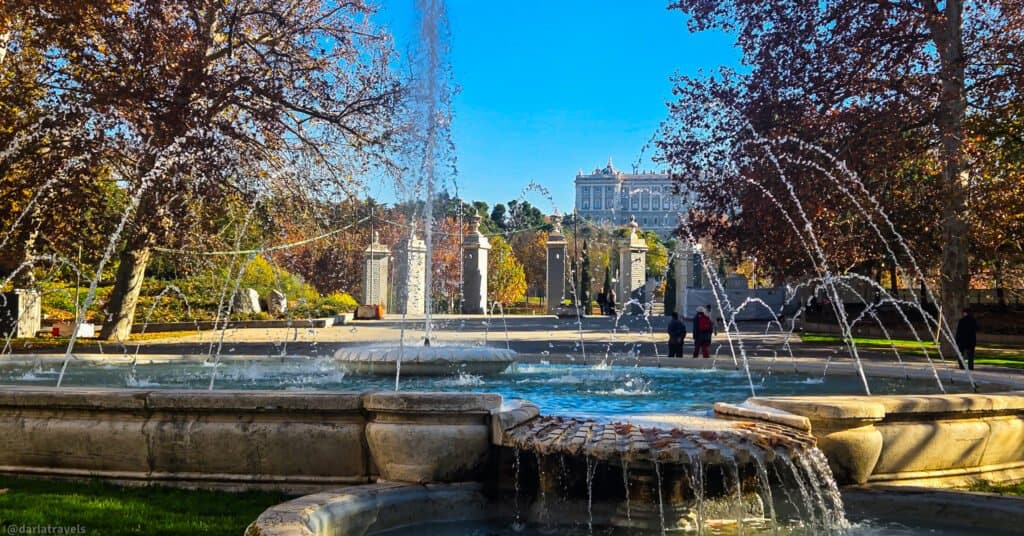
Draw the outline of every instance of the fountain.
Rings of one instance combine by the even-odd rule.
[[[550,327],[528,318],[505,318],[505,348],[460,343],[457,336],[474,330],[464,316],[447,342],[434,324],[430,269],[424,273],[423,339],[407,343],[405,332],[419,306],[403,309],[397,343],[354,344],[336,330],[317,339],[246,351],[256,334],[234,346],[228,336],[229,313],[219,311],[206,356],[183,343],[171,343],[168,356],[139,351],[90,355],[74,349],[74,338],[60,355],[8,356],[0,377],[0,471],[62,477],[88,477],[186,486],[283,489],[314,493],[270,509],[250,526],[249,535],[329,533],[424,533],[427,522],[480,522],[499,533],[716,531],[794,533],[843,532],[855,523],[845,507],[857,503],[855,485],[905,484],[960,485],[983,478],[1006,481],[1024,479],[1024,396],[1024,381],[999,373],[940,371],[945,362],[865,362],[849,337],[857,323],[876,316],[840,317],[851,361],[839,361],[839,349],[798,357],[776,312],[765,329],[742,329],[736,318],[746,308],[766,305],[752,300],[734,304],[704,258],[717,308],[723,312],[729,360],[703,362],[644,356],[637,348],[651,343],[655,330],[648,303],[629,300],[642,282],[643,269],[631,270],[620,294],[627,307],[642,307],[645,331],[620,335],[630,359],[616,364],[609,341],[604,364],[587,366],[586,344],[617,333],[620,319],[587,318],[578,311],[568,335],[541,340]],[[425,264],[431,266],[436,150],[444,146],[441,95],[443,3],[422,0],[424,42],[429,47],[422,112]],[[85,308],[94,301],[99,279],[138,200],[133,198],[91,281]],[[839,297],[849,280],[831,273],[822,260],[818,277],[803,284]],[[803,235],[802,220],[785,215],[810,257],[824,259],[814,235]],[[226,275],[220,303],[229,309],[247,263]],[[977,506],[961,516],[977,527],[996,528],[999,519]],[[563,256],[551,272],[565,272],[565,244],[557,232],[548,247]],[[633,228],[623,256],[632,266],[632,253],[643,249]],[[242,250],[240,234],[232,252],[252,261],[262,250]],[[877,504],[906,494],[870,491]],[[792,371],[779,371],[779,351],[792,358]],[[472,243],[483,252],[486,241],[474,228]],[[577,354],[551,355],[565,341]],[[927,520],[909,504],[911,523]],[[560,278],[551,295],[565,295],[564,278]],[[883,290],[882,304],[899,302]],[[58,388],[40,386],[52,378]],[[770,340],[769,327],[782,333]]]
[[[406,344],[404,337],[396,344],[382,344],[340,349],[335,353],[335,360],[351,372],[390,375],[395,375],[395,390],[399,389],[399,377],[403,371],[409,375],[448,376],[461,373],[479,375],[497,374],[508,368],[514,361],[516,353],[510,349],[438,343],[434,336],[432,296],[433,216],[436,164],[450,143],[441,120],[448,105],[448,95],[444,88],[447,65],[443,43],[446,20],[443,3],[429,1],[421,3],[421,44],[425,47],[417,93],[414,122],[424,134],[419,160],[424,188],[425,282],[421,289],[407,283],[401,287],[403,292],[423,292],[425,297],[424,338],[420,344]],[[463,275],[464,310],[473,313],[486,314],[487,240],[479,230],[480,216],[475,214],[470,232],[466,236],[463,246],[466,270]]]
[[[392,376],[399,372],[407,375],[422,376],[453,376],[461,373],[477,375],[491,375],[501,373],[515,361],[516,352],[509,349],[481,346],[451,345],[434,343],[417,345],[387,344],[372,345],[339,349],[335,354],[335,360],[350,372],[360,374],[378,374]]]

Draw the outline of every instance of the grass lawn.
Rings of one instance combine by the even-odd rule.
[[[894,345],[902,355],[924,356],[923,346],[934,359],[937,355],[936,343],[929,341],[921,343],[914,340],[896,339],[890,342],[888,339],[855,337],[853,340],[859,348],[891,352]],[[975,364],[990,365],[1024,369],[1024,348],[1010,346],[988,345],[981,345],[976,348]],[[815,344],[842,345],[842,340],[839,336],[828,334],[801,333],[800,337],[804,343]]]
[[[242,534],[246,526],[268,507],[289,499],[285,494],[264,492],[234,493],[184,490],[160,487],[122,487],[95,481],[44,480],[5,476],[0,477],[0,527],[7,533],[15,527],[64,527],[64,534],[77,525],[79,533],[94,535],[125,535],[148,534],[179,535],[213,535]],[[38,528],[36,534],[60,533],[53,528],[50,533]]]
[[[971,486],[969,490],[974,491],[1004,495],[1024,496],[1024,483],[1020,483],[1009,485],[995,485],[985,482],[980,482]]]

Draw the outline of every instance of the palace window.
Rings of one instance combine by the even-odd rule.
[[[585,210],[590,208],[590,187],[582,187],[581,200],[581,208]]]

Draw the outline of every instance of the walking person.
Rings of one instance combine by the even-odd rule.
[[[699,307],[693,322],[694,326],[693,332],[694,344],[693,358],[698,358],[698,353],[702,353],[704,358],[709,358],[709,349],[714,329],[713,323],[703,307]]]
[[[966,363],[968,369],[973,370],[978,325],[969,308],[964,308],[961,319],[957,323],[955,335],[955,341],[962,357],[962,361],[958,365],[960,369],[964,369],[964,363]]]
[[[677,312],[672,312],[670,321],[667,327],[667,332],[669,337],[668,346],[668,357],[673,357],[682,358],[684,342],[687,331],[684,323],[680,320]]]

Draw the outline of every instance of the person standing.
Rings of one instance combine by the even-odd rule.
[[[698,353],[702,353],[704,358],[709,358],[709,349],[714,329],[713,323],[703,307],[699,307],[695,316],[693,330],[694,345],[693,358],[698,358]]]
[[[684,342],[687,331],[684,323],[680,320],[677,312],[672,312],[670,321],[667,328],[667,332],[669,337],[668,344],[668,357],[673,357],[682,358]]]
[[[956,326],[955,341],[963,359],[958,365],[960,369],[964,369],[964,363],[966,363],[968,369],[973,370],[978,325],[969,308],[964,308],[961,317]]]

